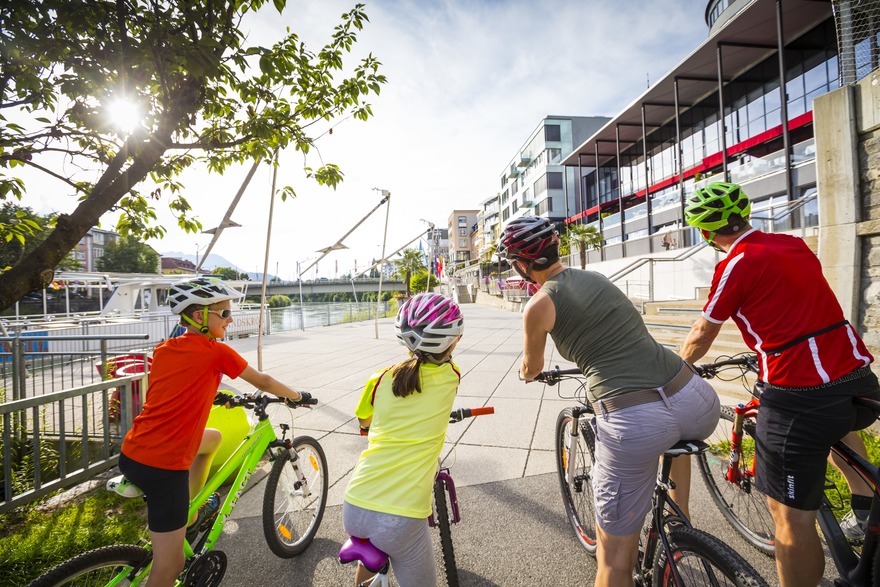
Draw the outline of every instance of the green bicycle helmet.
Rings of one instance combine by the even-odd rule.
[[[750,201],[739,185],[725,182],[713,182],[702,188],[697,189],[695,193],[687,200],[685,215],[687,223],[699,229],[711,232],[715,232],[727,226],[731,216],[738,216],[744,219],[749,219],[751,206]]]

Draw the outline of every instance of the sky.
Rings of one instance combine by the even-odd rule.
[[[345,119],[319,140],[307,159],[293,150],[282,153],[276,186],[292,185],[298,196],[285,202],[275,199],[267,273],[291,280],[320,253],[315,252],[336,242],[380,202],[379,188],[391,192],[390,205],[380,207],[344,241],[350,249],[333,252],[302,277],[332,277],[363,269],[381,254],[387,217],[386,255],[426,231],[429,222],[445,228],[453,209],[475,209],[499,191],[501,173],[545,116],[614,116],[691,53],[709,34],[703,17],[707,0],[439,0],[378,0],[365,3],[369,22],[359,34],[350,63],[370,53],[379,59],[388,81],[379,95],[367,98],[375,114],[366,122]],[[272,173],[269,165],[261,165],[231,218],[242,226],[224,231],[213,250],[247,272],[262,272],[265,260]],[[270,3],[242,24],[246,36],[267,45],[281,38],[287,26],[315,51],[326,43],[341,15],[355,6],[353,0],[289,0],[281,17]],[[206,230],[219,224],[251,165],[229,169],[222,177],[194,168],[181,177],[185,195]],[[146,241],[159,252],[203,253],[212,236],[205,234],[188,234],[179,229],[164,200],[156,203],[157,215],[168,231],[162,241]],[[23,203],[42,213],[72,211],[77,203],[60,185],[38,179],[30,183]],[[338,164],[346,178],[335,191],[303,177],[302,166],[318,167],[322,162]],[[102,218],[101,228],[114,229],[116,217],[109,213]]]

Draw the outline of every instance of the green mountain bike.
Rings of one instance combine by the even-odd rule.
[[[277,437],[266,411],[269,404],[280,403],[285,399],[259,394],[251,396],[224,397],[216,402],[253,409],[256,420],[250,431],[235,451],[208,481],[203,489],[190,503],[190,518],[228,478],[235,474],[235,479],[217,513],[202,524],[192,543],[184,541],[186,563],[175,585],[209,587],[220,585],[227,566],[226,555],[215,548],[225,523],[265,453],[273,464],[266,482],[262,513],[264,534],[270,549],[279,557],[290,558],[302,553],[312,541],[319,527],[326,504],[328,486],[327,465],[324,451],[316,439],[304,436],[286,439],[290,425],[280,423],[281,439]],[[28,587],[83,586],[134,586],[144,584],[149,575],[152,561],[150,546],[112,545],[85,552],[57,566],[34,580]],[[318,400],[311,399],[291,406],[315,404]],[[136,488],[130,487],[129,495],[138,495]]]

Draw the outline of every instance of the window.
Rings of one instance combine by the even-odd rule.
[[[547,189],[563,189],[563,176],[562,172],[549,172],[546,174],[547,182]]]
[[[465,216],[458,216],[458,222],[459,226],[467,226],[467,217]]]
[[[459,248],[468,248],[468,240],[461,237],[458,241]]]
[[[463,228],[459,228],[459,236],[467,236],[467,228],[461,227]]]
[[[104,244],[105,241],[103,233],[94,233],[93,236],[93,240],[94,244]]]
[[[561,141],[561,129],[559,125],[545,125],[544,130],[544,135],[545,141]]]

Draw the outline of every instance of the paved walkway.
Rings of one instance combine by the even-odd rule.
[[[522,343],[521,315],[470,303],[464,306],[465,332],[454,356],[463,374],[456,407],[495,406],[496,413],[450,426],[445,454],[454,453],[453,473],[459,492],[464,521],[453,529],[463,586],[592,584],[596,566],[578,544],[565,518],[554,467],[553,436],[557,414],[572,402],[559,398],[575,391],[572,382],[551,388],[537,383],[525,385],[517,379]],[[263,539],[260,514],[264,484],[257,482],[241,499],[218,545],[230,558],[224,586],[313,586],[350,585],[354,569],[337,564],[336,553],[346,536],[341,526],[341,500],[349,475],[365,442],[352,415],[362,387],[372,373],[407,356],[393,335],[393,320],[385,319],[375,322],[364,322],[273,335],[263,339],[263,370],[296,388],[314,393],[321,403],[314,409],[293,411],[295,433],[317,437],[327,454],[330,485],[328,507],[316,540],[305,554],[295,559],[283,560],[272,555]],[[723,538],[751,561],[773,585],[777,582],[773,563],[748,547],[723,521],[695,472],[693,510],[696,525]],[[256,338],[234,341],[230,344],[257,367]],[[548,339],[545,368],[559,364],[563,369],[572,365],[560,359]],[[225,381],[220,387],[249,392],[245,383]]]

